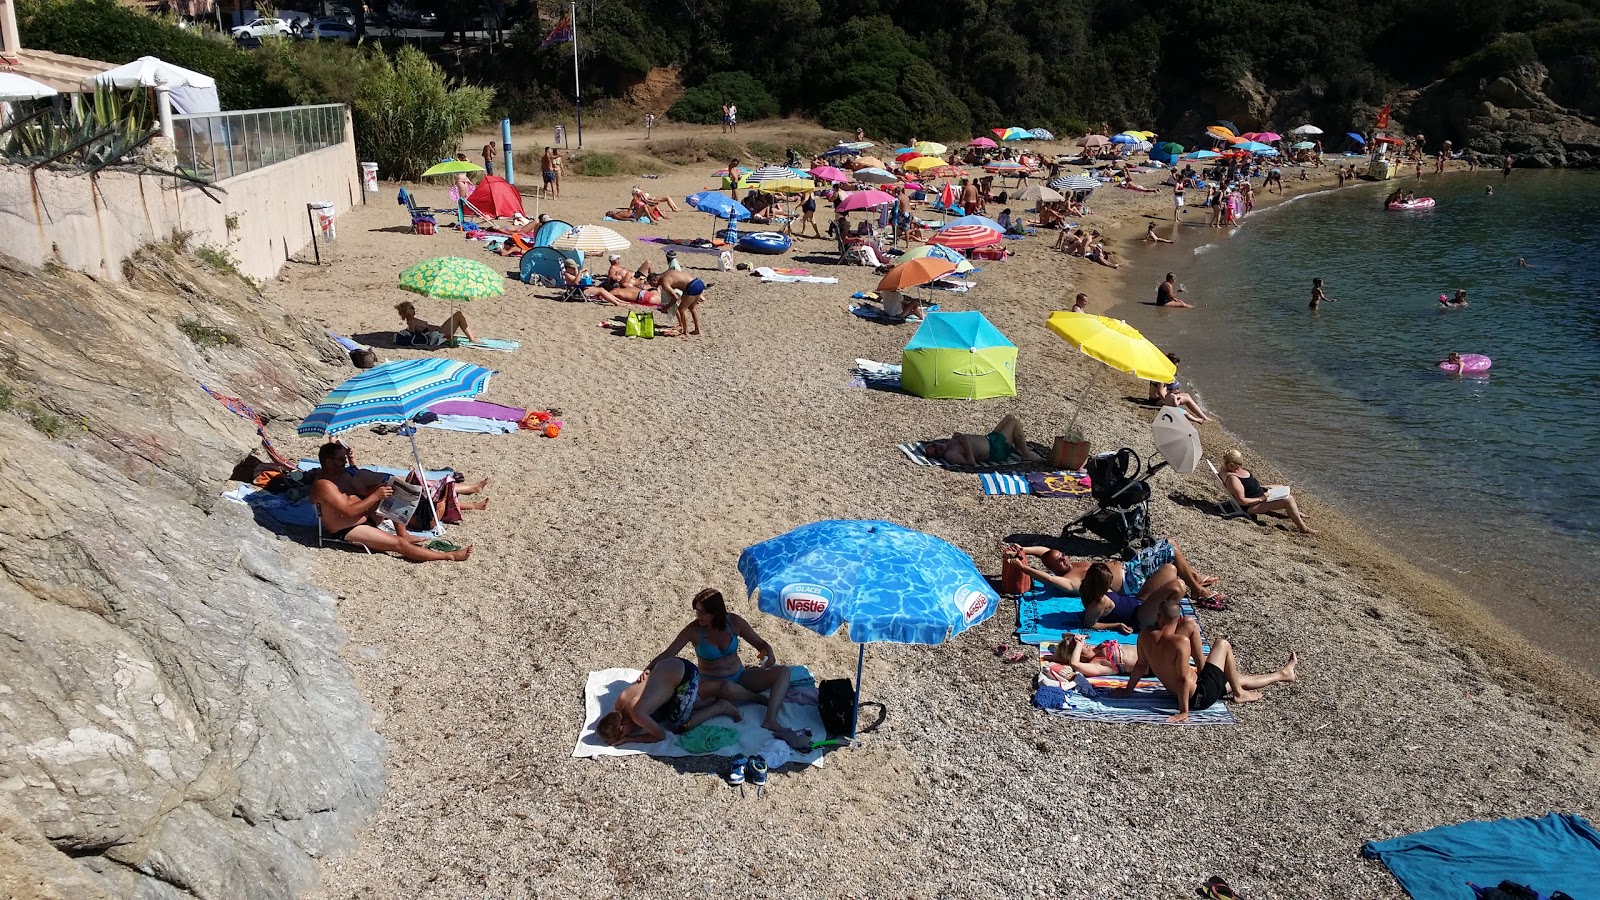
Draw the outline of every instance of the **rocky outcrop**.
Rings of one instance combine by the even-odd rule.
[[[1554,71],[1539,63],[1520,66],[1491,77],[1457,77],[1441,80],[1416,93],[1399,111],[1410,130],[1452,137],[1458,147],[1496,159],[1510,154],[1520,167],[1600,167],[1600,94],[1594,60],[1576,59],[1558,65]],[[1565,105],[1556,98],[1575,104]]]
[[[350,845],[355,824],[374,808],[381,789],[381,746],[348,671],[340,659],[334,600],[308,583],[301,570],[307,555],[255,523],[245,508],[217,498],[231,469],[255,444],[254,428],[199,391],[197,380],[243,396],[265,413],[302,411],[341,357],[307,325],[286,320],[233,276],[203,270],[172,251],[141,256],[128,285],[112,287],[75,275],[28,272],[0,256],[0,506],[0,897],[270,898],[295,896],[315,884],[314,859]]]

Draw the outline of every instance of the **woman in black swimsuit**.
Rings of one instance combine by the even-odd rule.
[[[1223,481],[1229,493],[1245,512],[1251,515],[1284,511],[1302,534],[1317,534],[1306,524],[1293,496],[1288,494],[1276,499],[1268,499],[1269,489],[1282,486],[1263,486],[1244,466],[1242,453],[1236,449],[1231,449],[1223,455]]]

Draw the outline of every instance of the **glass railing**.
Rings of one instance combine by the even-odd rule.
[[[315,105],[173,116],[174,140],[179,170],[202,180],[217,181],[243,174],[341,143],[345,136],[345,108],[343,104]]]

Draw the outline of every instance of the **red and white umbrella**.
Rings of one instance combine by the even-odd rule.
[[[1000,243],[1003,239],[1002,233],[985,227],[974,225],[958,225],[945,228],[930,239],[928,243],[937,244],[959,250],[969,250]]]

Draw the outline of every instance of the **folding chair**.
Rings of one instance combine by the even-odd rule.
[[[333,544],[358,547],[369,555],[373,553],[372,549],[363,544],[339,538],[335,538],[328,535],[323,527],[320,504],[312,503],[316,514],[318,547],[320,548],[328,544]]]
[[[1223,492],[1223,498],[1217,502],[1219,513],[1223,518],[1230,518],[1245,517],[1255,521],[1255,516],[1242,508],[1229,491],[1225,480],[1219,471],[1207,457],[1205,463],[1217,480]]]

